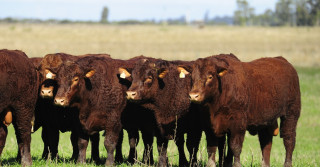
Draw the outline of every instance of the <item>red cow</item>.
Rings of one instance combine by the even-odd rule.
[[[258,134],[261,147],[264,166],[270,166],[270,153],[272,144],[273,132],[277,129],[276,122],[279,117],[281,119],[280,130],[280,135],[283,139],[286,152],[285,166],[292,166],[292,155],[295,145],[297,121],[300,115],[301,106],[299,82],[297,73],[293,66],[282,57],[270,58],[263,58],[247,63],[236,60],[219,58],[219,56],[213,56],[211,57],[198,59],[194,64],[193,69],[188,72],[192,72],[193,87],[189,94],[192,101],[201,103],[209,108],[210,112],[210,120],[212,130],[216,136],[221,136],[227,133],[230,137],[228,144],[234,155],[234,166],[241,166],[240,161],[240,155],[246,129],[252,134]],[[211,164],[214,159],[210,159],[208,163]]]
[[[31,123],[35,106],[36,105],[38,86],[38,75],[36,69],[32,63],[24,53],[20,51],[14,50],[0,50],[0,110],[1,122],[4,121],[4,124],[1,123],[0,128],[0,155],[3,150],[5,144],[7,133],[7,126],[12,122],[14,126],[19,150],[18,157],[21,161],[22,166],[28,166],[32,164],[32,161],[30,153],[31,131]]]

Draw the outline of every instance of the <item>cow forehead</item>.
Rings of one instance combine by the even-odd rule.
[[[77,75],[84,73],[83,72],[79,66],[80,65],[75,64],[71,64],[69,65],[65,65],[60,68],[59,72],[59,76],[61,76],[65,78],[75,77],[73,76]]]
[[[215,72],[216,70],[216,64],[213,62],[209,60],[205,59],[202,59],[198,61],[194,64],[194,73],[198,73],[198,75],[204,75],[211,72]]]
[[[134,76],[143,77],[147,75],[153,74],[152,73],[152,72],[155,68],[149,65],[151,64],[148,63],[143,63],[145,64],[141,64],[136,66],[135,67],[132,73],[133,73]]]

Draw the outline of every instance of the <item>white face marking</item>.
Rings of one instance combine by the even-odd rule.
[[[47,75],[46,73],[46,79],[52,79],[53,77],[52,73],[50,71]]]
[[[180,78],[185,78],[185,74],[182,69],[179,75]]]
[[[125,79],[126,77],[126,75],[124,71],[123,71],[120,76],[120,78],[121,78]]]

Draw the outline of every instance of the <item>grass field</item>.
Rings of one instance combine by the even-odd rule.
[[[17,49],[23,50],[31,57],[41,57],[48,53],[63,52],[74,54],[97,53],[109,53],[112,57],[125,59],[143,54],[147,56],[168,59],[179,59],[190,60],[215,54],[232,52],[244,61],[249,61],[259,57],[284,56],[297,68],[299,74],[302,99],[302,109],[297,131],[297,140],[293,158],[293,166],[320,166],[320,115],[319,111],[320,103],[320,28],[290,28],[286,27],[280,28],[250,27],[206,27],[200,30],[195,27],[171,26],[116,26],[94,25],[40,25],[0,24],[0,48]],[[41,160],[43,146],[40,129],[32,135],[32,141],[31,150],[34,166],[79,166],[69,161],[72,153],[71,144],[69,138],[71,133],[64,133],[60,135],[59,154],[61,158],[57,161]],[[257,136],[251,136],[247,133],[241,156],[241,163],[245,166],[261,166],[261,153]],[[13,128],[10,124],[6,145],[1,156],[2,166],[16,166],[20,165],[15,161],[17,147]],[[284,163],[285,151],[282,140],[278,135],[274,140],[271,155],[271,166],[280,166]],[[174,143],[170,141],[168,151],[170,164],[174,166],[178,165],[178,152]],[[207,158],[205,137],[203,134],[198,157],[205,165]],[[100,146],[100,156],[105,161],[106,153],[101,135]],[[123,153],[127,157],[129,147],[126,135],[123,145]],[[141,141],[138,146],[138,156],[141,161],[143,145]],[[90,158],[90,146],[87,151],[87,158]],[[157,152],[154,148],[155,159],[157,159]],[[88,162],[86,166],[95,166]],[[122,167],[128,164],[121,164]]]

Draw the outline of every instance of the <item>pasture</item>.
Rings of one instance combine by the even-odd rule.
[[[297,130],[297,140],[293,158],[293,166],[320,166],[320,160],[320,115],[319,111],[320,101],[320,27],[303,27],[299,28],[283,27],[234,27],[224,26],[199,28],[191,26],[156,26],[152,25],[142,26],[96,25],[74,24],[70,25],[20,24],[0,24],[0,48],[15,49],[23,50],[30,57],[41,57],[49,53],[64,52],[72,54],[101,53],[109,53],[114,58],[126,59],[143,54],[147,56],[172,60],[176,59],[187,60],[193,60],[199,58],[221,53],[234,53],[241,61],[250,61],[257,58],[266,57],[283,56],[296,67],[299,75],[302,100],[302,108]],[[46,160],[41,160],[43,145],[41,138],[41,128],[32,135],[31,151],[34,166],[78,166],[69,160],[72,153],[72,149],[68,132],[60,135],[59,151],[60,159],[56,161]],[[241,162],[243,166],[261,166],[261,152],[257,136],[252,136],[247,133],[241,155]],[[1,166],[19,166],[15,159],[17,152],[17,146],[13,126],[10,124],[6,145],[1,157]],[[282,166],[286,155],[281,137],[274,137],[271,155],[271,166]],[[168,149],[169,163],[173,166],[178,166],[178,152],[174,143],[170,140]],[[207,159],[205,134],[203,134],[198,155],[201,164],[205,165]],[[100,132],[100,156],[104,162],[106,156],[106,151],[103,144],[103,136]],[[127,137],[125,134],[123,145],[123,154],[127,157],[129,148]],[[141,140],[138,146],[138,161],[142,159],[143,145]],[[157,161],[156,145],[154,142],[154,156]],[[90,156],[90,145],[87,151],[87,160]],[[95,166],[91,162],[85,166]],[[135,165],[140,166],[139,162]]]

